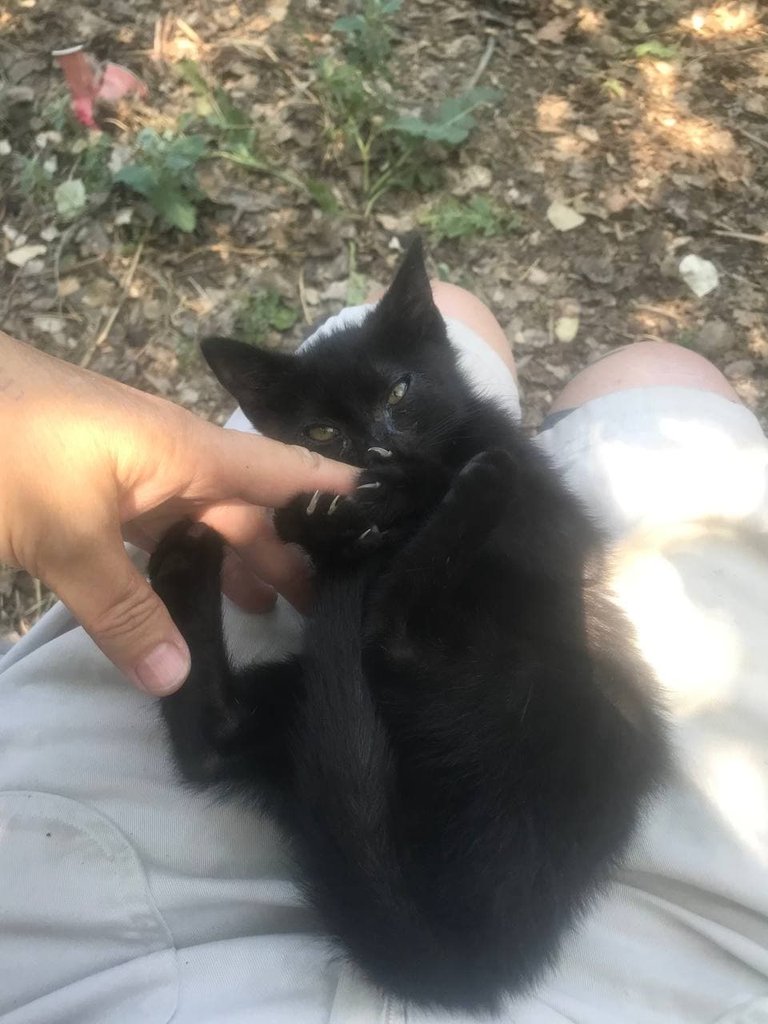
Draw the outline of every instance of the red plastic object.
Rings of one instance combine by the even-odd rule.
[[[90,129],[99,130],[95,118],[95,103],[100,102],[113,105],[123,98],[132,95],[145,99],[149,93],[146,85],[127,68],[109,61],[102,65],[80,45],[52,51],[52,55],[57,61],[63,72],[71,97],[71,108],[78,121]]]

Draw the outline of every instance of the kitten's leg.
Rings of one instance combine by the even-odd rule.
[[[224,543],[217,533],[204,525],[185,522],[177,524],[168,531],[150,560],[150,574],[155,590],[163,600],[189,646],[191,655],[191,673],[181,689],[161,702],[161,708],[181,771],[188,780],[203,784],[259,777],[276,784],[282,783],[288,770],[285,737],[302,684],[301,664],[296,657],[279,663],[253,666],[237,672],[232,670],[226,653],[221,620],[220,574]]]
[[[392,562],[372,601],[366,634],[387,632],[396,625],[403,626],[410,611],[428,597],[436,585],[443,586],[460,577],[486,542],[508,509],[516,483],[516,462],[507,452],[494,450],[481,453],[470,460],[457,475],[448,492],[421,530],[409,541]]]

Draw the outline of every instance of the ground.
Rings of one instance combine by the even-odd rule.
[[[375,71],[367,103],[387,96],[402,114],[422,114],[471,87],[499,90],[491,102],[475,111],[475,127],[461,144],[425,148],[420,188],[388,189],[367,212],[361,161],[329,128],[329,108],[318,83],[322,58],[344,59],[344,33],[333,29],[335,18],[362,9],[360,4],[311,0],[165,0],[105,0],[101,4],[39,0],[10,0],[0,17],[0,329],[40,347],[221,421],[231,406],[197,355],[199,339],[209,333],[240,332],[268,345],[294,346],[316,320],[388,281],[404,244],[416,229],[427,236],[433,273],[471,288],[491,305],[515,348],[529,427],[536,428],[556,392],[580,367],[616,347],[649,337],[700,350],[723,370],[747,405],[768,423],[768,300],[764,286],[768,245],[768,51],[764,15],[757,4],[640,0],[407,0],[386,18],[394,34],[385,74]],[[238,130],[259,161],[216,156],[237,135],[229,120],[191,171],[197,224],[189,233],[166,227],[137,193],[113,180],[135,151],[137,130],[147,126],[171,138],[197,129],[217,89],[239,113]],[[83,41],[96,58],[125,64],[147,82],[150,97],[99,114],[104,135],[91,134],[68,117],[65,82],[49,51]],[[27,576],[0,567],[0,632],[24,632],[50,599]],[[711,262],[718,284],[699,298],[678,269],[685,255]],[[87,193],[68,211],[53,189],[69,179],[84,180]],[[446,237],[446,211],[459,209],[459,237]],[[360,0],[370,15],[387,0]]]

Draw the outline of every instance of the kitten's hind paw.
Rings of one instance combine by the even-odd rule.
[[[173,525],[163,536],[149,560],[149,575],[154,589],[173,613],[175,607],[190,600],[196,595],[201,595],[207,585],[218,596],[220,587],[219,582],[224,550],[224,540],[216,531],[202,523],[185,520]]]

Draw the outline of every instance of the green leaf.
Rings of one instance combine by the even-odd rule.
[[[366,27],[366,21],[362,15],[352,15],[339,18],[331,25],[332,30],[352,35],[364,32]]]
[[[328,184],[318,179],[306,179],[305,184],[308,193],[324,213],[334,214],[339,212],[339,204]]]
[[[179,136],[168,143],[163,156],[164,165],[169,171],[178,173],[190,170],[197,164],[207,149],[207,141],[204,136],[196,135]]]
[[[148,197],[152,205],[167,223],[185,232],[192,232],[196,225],[196,206],[176,188],[169,184],[164,183],[152,191]]]
[[[71,179],[57,186],[54,192],[54,200],[57,212],[64,220],[72,220],[86,207],[86,191],[83,181],[79,179]]]
[[[650,40],[634,47],[634,51],[636,56],[640,58],[646,56],[654,57],[660,59],[670,59],[677,56],[678,52],[676,46],[667,45],[657,40]]]
[[[158,186],[158,175],[148,164],[128,164],[123,167],[114,175],[114,182],[123,184],[145,196],[149,196],[152,191]]]
[[[476,88],[456,97],[444,100],[440,105],[433,119],[429,120],[420,117],[406,116],[398,118],[392,126],[395,130],[405,134],[451,145],[458,145],[465,141],[476,122],[473,113],[479,106],[497,102],[502,94],[497,90],[486,88]]]

